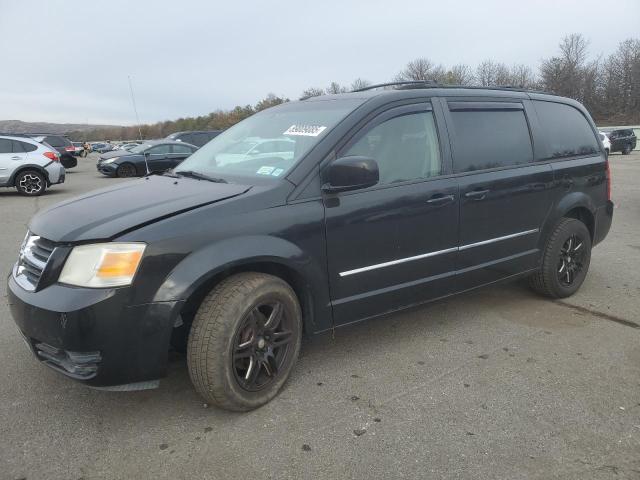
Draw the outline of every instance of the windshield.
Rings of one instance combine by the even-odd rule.
[[[141,144],[129,149],[128,150],[133,153],[141,153],[152,146],[151,144]]]
[[[257,113],[220,134],[181,163],[174,172],[193,171],[202,173],[212,177],[223,178],[227,176],[246,176],[275,179],[283,176],[342,119],[362,103],[363,99],[333,100],[289,103]]]

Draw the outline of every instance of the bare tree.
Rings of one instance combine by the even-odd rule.
[[[522,88],[531,89],[537,87],[537,81],[535,75],[530,67],[523,64],[515,64],[511,66],[509,73],[509,81],[508,85],[516,86]]]
[[[288,102],[289,98],[279,97],[272,93],[268,93],[267,97],[258,102],[254,107],[256,112],[283,103]]]
[[[367,80],[363,79],[359,77],[354,80],[351,84],[351,91],[359,90],[360,89],[365,88],[371,85],[371,82]]]
[[[481,86],[489,86],[510,85],[510,73],[508,68],[505,64],[489,60],[487,60],[478,65],[476,72],[476,77],[477,83]]]
[[[339,83],[335,82],[331,82],[331,84],[325,90],[327,94],[336,94],[345,93],[349,90],[345,87],[340,85]]]
[[[312,87],[305,89],[300,96],[300,100],[301,100],[312,97],[319,96],[324,94],[324,90],[320,88],[319,88]]]
[[[446,72],[445,76],[444,83],[456,85],[473,85],[475,81],[475,77],[472,70],[470,66],[463,64],[458,64],[453,66]]]
[[[397,81],[428,81],[433,80],[439,82],[441,82],[445,80],[446,73],[442,65],[436,65],[426,58],[419,58],[409,62],[402,71],[397,74],[394,80]]]

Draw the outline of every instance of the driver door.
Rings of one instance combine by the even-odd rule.
[[[155,145],[148,149],[146,153],[148,154],[147,159],[150,171],[164,171],[172,168],[170,156],[171,150],[171,144]]]
[[[458,187],[455,178],[443,178],[450,168],[443,156],[434,114],[429,103],[422,103],[393,108],[380,114],[361,129],[337,156],[361,155],[373,158],[379,164],[380,182],[372,187],[340,193],[324,193],[324,200],[329,279],[335,326],[348,323],[442,296],[453,291],[458,231]]]

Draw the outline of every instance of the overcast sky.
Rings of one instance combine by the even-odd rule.
[[[525,2],[510,0],[457,0],[437,3],[426,0],[380,1],[232,0],[228,1],[92,0],[0,0],[0,120],[48,121],[53,122],[135,124],[127,79],[131,75],[141,123],[209,113],[216,109],[255,103],[270,92],[294,99],[309,86],[325,87],[332,81],[348,84],[358,76],[377,83],[391,79],[409,60],[423,56],[442,64],[468,63],[474,66],[487,58],[507,63],[523,63],[537,69],[541,60],[555,54],[560,37],[577,31],[590,40],[590,55],[610,54],[623,39],[640,36],[640,0],[532,0]]]

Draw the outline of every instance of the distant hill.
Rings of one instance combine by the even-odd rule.
[[[73,124],[64,124],[41,122],[25,122],[18,120],[0,120],[0,132],[5,133],[44,133],[63,134],[71,132],[76,132],[89,131],[104,128],[119,128],[119,126],[107,125]]]

